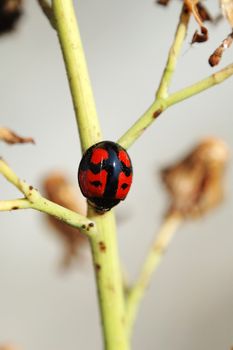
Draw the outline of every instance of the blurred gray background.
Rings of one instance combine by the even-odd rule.
[[[42,214],[28,210],[0,214],[0,343],[14,343],[24,350],[102,349],[92,267],[89,260],[64,272],[58,267],[64,248]],[[185,223],[179,231],[156,274],[143,302],[136,325],[133,341],[133,350],[221,350],[229,350],[233,343],[233,240],[232,217],[233,202],[232,163],[228,168],[226,179],[227,192],[224,204],[200,220]],[[27,0],[25,4],[25,13],[16,33],[0,38],[0,124],[13,129],[22,135],[35,137],[36,145],[8,146],[1,143],[0,155],[6,159],[19,176],[35,186],[40,187],[42,178],[52,169],[65,169],[75,184],[80,154],[76,125],[63,63],[56,35],[42,14],[36,2]],[[166,55],[175,31],[181,4],[176,0],[166,9],[155,5],[153,0],[147,1],[121,0],[117,1],[101,0],[81,0],[75,2],[98,110],[105,139],[116,140],[142,114],[152,101],[166,60]],[[131,279],[135,278],[148,246],[160,223],[167,206],[167,197],[159,179],[159,169],[179,158],[202,137],[212,135],[223,138],[232,150],[233,146],[232,118],[233,114],[232,94],[233,82],[233,77],[223,84],[172,107],[163,114],[129,150],[134,164],[134,183],[128,199],[115,210],[121,219],[118,231],[120,254]],[[172,91],[190,84],[208,75],[232,61],[233,48],[227,51],[219,68],[213,69],[207,64],[208,57],[230,30],[229,26],[223,22],[216,27],[209,25],[211,37],[207,44],[190,47],[190,42],[196,25],[192,19],[190,30],[173,80]],[[18,192],[1,177],[1,199],[14,198]],[[218,1],[205,1],[214,16],[219,13]]]

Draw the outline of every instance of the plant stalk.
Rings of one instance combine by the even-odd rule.
[[[81,146],[83,152],[93,144],[94,144],[101,140],[102,136],[97,114],[92,90],[87,67],[85,56],[82,44],[76,17],[72,0],[52,0],[52,7],[54,16],[55,24],[63,54],[73,102],[80,138]]]
[[[171,80],[176,67],[177,60],[182,47],[182,45],[186,36],[187,32],[188,25],[190,17],[190,13],[187,9],[185,5],[182,6],[181,14],[179,20],[179,21],[175,35],[174,40],[168,54],[167,62],[161,79],[159,87],[156,93],[156,99],[165,98],[168,96],[168,89],[171,83]]]
[[[144,114],[132,125],[118,141],[119,144],[126,149],[130,147],[144,132],[160,115],[164,111],[169,107],[191,97],[204,91],[216,85],[221,83],[225,80],[229,78],[233,75],[233,64],[231,64],[209,76],[199,81],[194,84],[169,95],[168,97],[154,101]]]
[[[93,209],[89,209],[89,217],[96,223],[99,233],[95,238],[90,236],[90,242],[92,250],[93,262],[96,275],[96,281],[101,313],[102,327],[104,342],[106,350],[125,350],[129,349],[128,341],[126,336],[125,325],[125,308],[123,291],[122,276],[120,268],[116,235],[115,219],[111,212],[108,212],[100,216]]]
[[[150,282],[151,282],[152,276],[160,264],[165,252],[168,247],[178,228],[183,220],[181,215],[175,212],[171,212],[165,219],[161,226],[159,231],[151,245],[148,252],[138,277],[135,283],[129,291],[128,294],[126,306],[126,324],[128,336],[130,337],[140,303]]]
[[[94,237],[89,237],[92,251],[92,255],[95,272],[102,326],[105,350],[128,350],[128,344],[124,324],[124,317],[125,313],[122,281],[118,253],[116,235],[115,220],[113,211],[100,215],[96,213],[93,209],[89,208],[88,217],[95,222],[97,226],[98,234]],[[75,14],[73,5],[71,0],[52,0],[53,9],[56,27],[62,49],[71,91],[80,137],[82,149],[84,151],[93,144],[101,140],[101,131],[97,115],[85,58]]]

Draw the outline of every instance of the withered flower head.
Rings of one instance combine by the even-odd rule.
[[[53,172],[44,179],[43,187],[46,195],[48,199],[71,210],[75,211],[83,215],[86,215],[87,209],[85,200],[82,196],[78,191],[78,187],[72,186],[67,179],[62,173],[58,172]],[[79,232],[79,230],[72,227],[51,216],[47,216],[50,222],[56,230],[55,232],[61,237],[64,243],[65,247],[65,254],[63,260],[63,266],[67,267],[76,259],[87,241],[85,237]]]
[[[14,29],[16,24],[22,13],[22,0],[0,0],[0,34],[2,34],[10,31]]]
[[[207,138],[198,145],[183,159],[174,165],[166,168],[162,172],[162,179],[168,190],[171,197],[171,205],[170,210],[174,210],[179,212],[185,217],[197,217],[205,213],[220,203],[223,197],[223,177],[225,166],[229,156],[229,151],[227,146],[222,140],[215,138]]]

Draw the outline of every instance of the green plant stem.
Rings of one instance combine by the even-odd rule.
[[[24,198],[18,198],[20,199],[8,200],[0,200],[0,211],[9,211],[19,209],[26,209],[31,208],[31,204],[30,201]]]
[[[95,223],[87,218],[77,213],[59,205],[41,196],[37,189],[30,185],[29,185],[24,181],[20,180],[10,167],[6,164],[7,163],[0,158],[0,173],[11,183],[16,187],[25,195],[25,199],[18,199],[6,201],[0,201],[0,211],[20,209],[27,209],[29,208],[37,210],[53,216],[69,225],[80,229],[82,233],[83,233],[90,237],[97,234],[97,228]]]
[[[233,64],[230,64],[221,70],[200,81],[194,84],[176,92],[163,99],[157,99],[148,109],[135,123],[117,142],[122,145],[126,149],[130,147],[144,132],[157,118],[161,113],[169,107],[184,100],[193,96],[222,82],[228,78],[233,75]]]
[[[73,4],[71,0],[53,0],[52,5],[56,28],[63,54],[72,97],[80,136],[81,147],[83,152],[93,144],[101,140],[102,137],[96,110],[88,72],[84,53],[75,14]]]
[[[172,213],[168,216],[167,216],[158,233],[155,237],[154,241],[150,247],[147,255],[138,278],[132,288],[128,292],[126,308],[126,324],[128,336],[130,337],[132,329],[141,300],[144,295],[147,288],[151,280],[153,274],[158,267],[162,259],[164,254],[174,235],[182,221],[182,217],[177,213]]]
[[[105,349],[110,350],[122,350],[129,349],[128,343],[125,330],[125,310],[122,280],[122,276],[120,268],[117,243],[116,237],[115,220],[111,212],[108,212],[100,216],[91,209],[88,216],[96,222],[99,234],[95,237],[90,238],[90,242],[92,250],[93,262],[96,274],[96,279],[98,295],[101,307],[102,330],[104,339]]]
[[[115,228],[115,222],[113,210],[103,215],[98,215],[90,207],[88,217],[97,223],[98,234],[95,238],[90,236],[90,241],[98,291],[98,297],[102,322],[102,328],[104,341],[106,350],[128,350],[128,344],[124,326],[124,303],[122,281],[117,246]],[[82,149],[84,151],[93,144],[101,140],[102,137],[96,111],[85,59],[77,23],[72,2],[71,0],[53,0],[52,4],[56,27],[62,49],[71,91],[80,137]]]
[[[177,59],[179,55],[184,40],[186,36],[187,30],[188,25],[190,17],[190,13],[187,9],[185,5],[183,5],[182,8],[181,13],[178,24],[173,43],[169,51],[168,56],[167,62],[161,79],[159,87],[156,93],[156,99],[166,98],[168,95],[168,89],[171,83],[171,80],[176,67]]]
[[[216,85],[221,83],[232,76],[233,74],[233,64],[230,64],[217,72],[202,80],[196,83],[170,95],[167,100],[167,107],[169,107],[184,100],[202,92]]]
[[[127,309],[127,320],[125,320],[125,310],[121,274],[115,234],[115,223],[112,211],[100,216],[89,208],[89,217],[97,223],[98,235],[90,237],[90,241],[96,277],[103,329],[103,333],[106,350],[123,350],[129,348],[124,326],[126,321],[128,329],[131,329],[140,300],[149,281],[152,273],[161,259],[165,248],[172,236],[172,232],[177,225],[178,220],[170,217],[159,235],[160,239],[159,247],[155,246],[150,252],[137,282],[128,296]],[[72,0],[52,0],[52,7],[56,28],[62,49],[71,91],[80,137],[83,152],[93,144],[101,140],[101,133],[86,64],[74,11]],[[178,54],[186,32],[188,17],[181,17],[174,42],[169,54],[167,64],[157,94],[157,99],[137,122],[122,137],[119,142],[123,147],[128,148],[159,115],[163,111],[171,105],[191,96],[212,86],[225,79],[233,73],[233,66],[221,71],[194,85],[167,97],[167,92],[175,67]]]

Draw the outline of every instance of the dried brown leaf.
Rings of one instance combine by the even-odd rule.
[[[16,133],[9,129],[4,127],[0,127],[0,140],[1,140],[9,144],[24,143],[34,143],[34,140],[30,137],[22,137],[16,134]]]
[[[75,187],[70,184],[65,175],[60,172],[51,172],[44,180],[43,186],[47,197],[52,201],[67,208],[77,212],[83,215],[86,215],[87,209],[86,202],[78,190],[78,186]],[[55,219],[54,217],[48,216],[50,222],[56,230],[55,232],[61,237],[63,242],[65,246],[65,252],[63,260],[63,266],[68,267],[76,259],[84,246],[86,245],[87,241],[85,236],[81,234],[79,230],[67,225],[59,220]]]
[[[171,210],[175,210],[179,212],[185,217],[197,217],[205,213],[220,203],[223,197],[223,176],[225,167],[229,154],[228,148],[223,141],[215,138],[208,138],[204,140],[183,159],[174,165],[167,168],[162,171],[162,177],[163,181],[166,186],[171,197]]]

